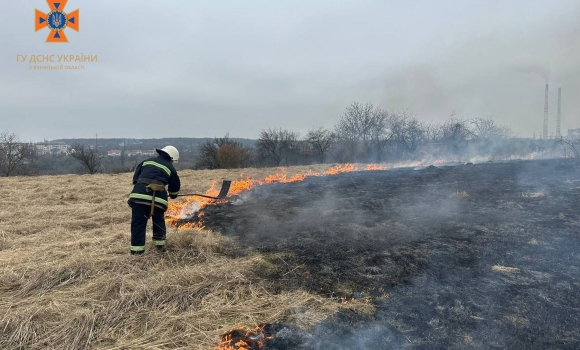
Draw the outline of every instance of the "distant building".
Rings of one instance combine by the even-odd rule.
[[[70,146],[63,142],[40,142],[35,144],[35,147],[39,155],[40,154],[41,155],[57,153],[58,154],[67,154],[70,150]]]
[[[122,152],[121,150],[109,150],[107,153],[108,156],[121,156]]]
[[[134,150],[129,150],[131,151],[127,151],[126,153],[128,157],[133,156],[151,156],[156,154],[156,151],[154,150],[150,151]]]

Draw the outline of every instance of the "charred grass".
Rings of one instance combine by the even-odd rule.
[[[580,239],[579,231],[580,193],[577,184],[580,173],[578,164],[570,160],[543,160],[440,167],[340,174],[329,178],[315,178],[299,183],[273,185],[256,189],[227,205],[207,207],[204,213],[204,225],[233,238],[248,255],[260,250],[271,265],[256,272],[272,282],[270,288],[278,291],[307,290],[326,297],[343,296],[346,300],[365,301],[371,306],[366,313],[361,310],[354,314],[342,310],[306,333],[294,332],[301,341],[291,347],[270,347],[274,349],[389,349],[393,348],[438,349],[580,349],[580,320],[577,316],[580,306]]]

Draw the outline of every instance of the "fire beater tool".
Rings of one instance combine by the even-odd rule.
[[[192,194],[179,194],[176,196],[196,196],[213,199],[225,199],[229,191],[230,186],[232,182],[228,180],[224,180],[221,187],[220,191],[217,197],[209,196],[208,195],[191,193]]]

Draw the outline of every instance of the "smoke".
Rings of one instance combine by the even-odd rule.
[[[549,83],[550,77],[550,70],[548,67],[538,64],[529,64],[531,65],[515,66],[514,65],[514,70],[518,71],[522,71],[526,73],[535,74],[542,78],[545,82],[547,84]]]
[[[458,117],[467,118],[493,116],[503,124],[511,127],[518,136],[525,137],[541,134],[543,126],[544,85],[549,82],[559,87],[569,96],[580,95],[580,49],[576,43],[580,33],[580,10],[577,4],[564,16],[556,17],[535,26],[514,30],[510,28],[491,29],[484,34],[467,35],[464,40],[451,41],[444,53],[430,56],[424,60],[395,68],[387,68],[383,77],[383,89],[376,101],[391,111],[401,107],[412,108],[420,120],[426,122],[443,122],[454,110]],[[580,99],[562,98],[563,117],[562,130],[579,127],[578,120],[572,116],[580,115]],[[556,130],[555,110],[550,112],[549,131]],[[550,100],[556,101],[556,88],[550,91]]]
[[[185,219],[189,219],[193,217],[199,212],[201,204],[200,202],[192,202],[191,204],[182,207],[175,217],[182,220]]]
[[[266,253],[274,252],[270,262],[277,267],[256,271],[259,278],[275,281],[277,288],[302,289],[328,296],[346,295],[370,297],[373,312],[357,314],[344,311],[307,331],[281,330],[277,349],[376,349],[420,344],[430,348],[515,348],[546,347],[562,339],[560,329],[577,334],[579,320],[569,317],[580,304],[580,292],[574,282],[580,274],[577,233],[577,186],[578,168],[566,160],[541,160],[423,168],[347,173],[329,177],[309,178],[302,182],[262,186],[250,191],[238,205],[206,207],[203,220],[208,228],[217,229],[237,239],[244,250]]]
[[[349,324],[348,320],[343,320],[339,322],[334,318],[321,322],[321,323],[308,331],[302,330],[290,325],[274,324],[272,328],[282,328],[277,331],[272,339],[267,340],[266,344],[266,348],[272,350],[324,350],[328,349],[339,350],[369,350],[398,348],[404,341],[394,340],[399,338],[386,324],[374,321],[367,320],[364,324]]]
[[[337,327],[336,324],[328,323],[324,323],[316,328],[307,338],[304,348],[314,350],[324,350],[328,349],[343,350],[350,350],[354,349],[363,350],[372,350],[385,348],[386,345],[390,348],[395,348],[399,346],[398,342],[393,342],[394,335],[388,326],[382,323],[377,323],[369,322],[363,326],[347,327]]]
[[[434,116],[445,117],[450,115],[454,107],[452,99],[448,97],[449,93],[444,85],[445,81],[438,76],[438,72],[426,65],[419,65],[421,66],[407,67],[403,71],[398,72],[387,78],[386,96],[387,100],[387,105],[394,110],[403,110],[409,108],[419,112],[422,118]]]

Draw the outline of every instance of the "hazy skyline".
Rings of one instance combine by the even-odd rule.
[[[45,44],[48,28],[34,33],[34,8],[48,13],[46,0],[4,2],[6,16],[1,22],[0,89],[1,131],[16,132],[22,140],[40,141],[44,139],[102,137],[154,138],[159,137],[215,137],[229,133],[233,137],[257,138],[261,129],[282,127],[305,134],[309,130],[318,127],[332,128],[348,105],[354,101],[374,103],[388,110],[411,108],[422,122],[443,122],[454,110],[459,118],[492,117],[500,124],[509,126],[522,138],[542,134],[545,79],[550,81],[550,134],[556,130],[557,88],[562,87],[562,134],[580,124],[580,49],[580,4],[577,0],[545,1],[426,1],[169,1],[102,1],[68,0],[65,13],[80,8],[80,32],[65,30],[69,44]],[[16,55],[82,54],[98,56],[98,62],[86,64],[82,71],[42,71],[29,69],[29,63],[16,63]]]

